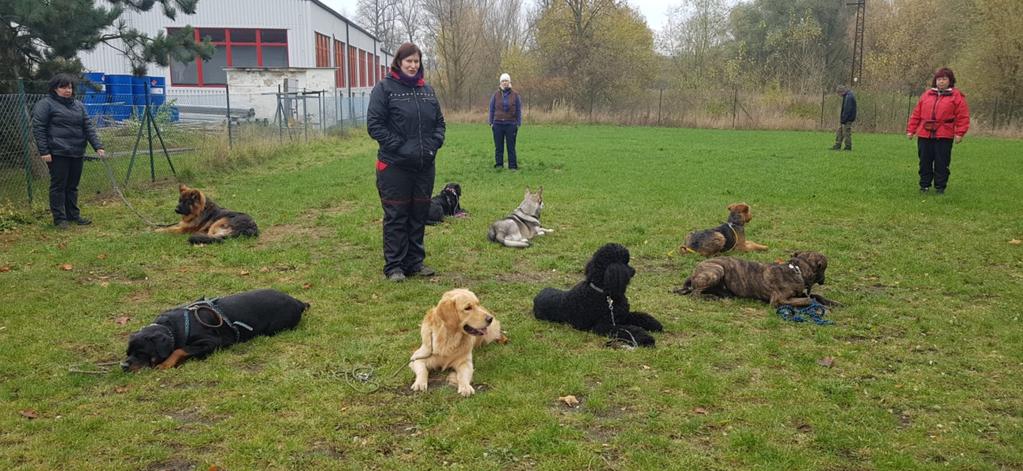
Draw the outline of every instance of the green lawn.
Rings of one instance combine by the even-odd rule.
[[[427,229],[428,262],[440,275],[393,285],[382,279],[380,211],[373,174],[375,144],[363,136],[293,148],[261,165],[210,174],[194,163],[178,169],[225,207],[254,214],[263,236],[196,249],[179,236],[153,233],[114,198],[83,202],[95,225],[61,234],[41,221],[0,234],[3,304],[0,325],[0,468],[7,469],[290,469],[887,469],[1023,469],[1023,339],[1019,305],[1023,297],[1023,247],[1007,243],[1023,237],[1020,209],[1023,142],[971,137],[955,149],[947,196],[921,196],[917,191],[915,144],[900,136],[858,134],[854,153],[829,151],[831,134],[576,126],[525,126],[520,133],[520,172],[492,169],[492,139],[486,126],[452,125],[438,165],[436,189],[449,180],[461,183],[470,217]],[[745,300],[703,301],[671,294],[700,258],[674,253],[687,231],[717,225],[726,217],[725,206],[740,200],[752,205],[748,237],[771,250],[740,256],[767,262],[786,257],[794,250],[818,250],[829,256],[828,284],[816,290],[846,305],[830,313],[831,327],[783,322],[766,304]],[[297,330],[243,344],[171,371],[81,373],[124,356],[127,336],[178,303],[259,287],[279,288],[313,304]],[[544,286],[566,288],[581,279],[582,267],[597,246],[613,241],[629,246],[637,272],[628,293],[635,309],[652,313],[666,325],[654,349],[614,350],[594,335],[533,319],[531,298]],[[512,342],[486,347],[475,354],[477,395],[465,399],[439,381],[425,394],[412,394],[406,360],[419,343],[418,322],[444,291],[457,287],[471,288],[504,324]],[[557,231],[521,251],[487,242],[486,227],[518,205],[525,187],[544,186],[544,225]],[[172,221],[177,188],[166,182],[131,194],[133,204],[153,219]],[[346,380],[359,365],[375,367],[379,389]],[[576,409],[558,403],[565,394],[580,398]],[[817,364],[824,356],[835,359],[831,368]]]

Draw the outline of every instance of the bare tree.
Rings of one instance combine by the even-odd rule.
[[[402,35],[400,42],[409,42],[418,43],[423,29],[420,12],[423,7],[423,2],[420,0],[393,0],[395,3],[395,13],[398,26],[401,29]]]
[[[397,24],[397,12],[396,4],[398,0],[359,0],[357,6],[357,17],[363,25],[367,25],[370,32],[380,40],[382,49],[394,52],[400,44],[399,33],[396,28]]]

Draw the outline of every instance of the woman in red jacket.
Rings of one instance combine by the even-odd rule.
[[[953,139],[958,145],[969,128],[969,111],[965,96],[958,89],[954,88],[956,80],[952,69],[942,68],[935,72],[932,82],[932,88],[922,94],[908,121],[906,133],[909,140],[918,135],[920,192],[928,192],[932,182],[938,195],[944,193],[950,173],[949,169]]]

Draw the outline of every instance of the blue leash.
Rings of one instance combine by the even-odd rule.
[[[796,308],[790,305],[783,305],[778,307],[777,313],[782,320],[800,323],[811,319],[816,325],[830,325],[834,322],[824,318],[827,312],[827,308],[813,299],[810,305],[800,308]]]

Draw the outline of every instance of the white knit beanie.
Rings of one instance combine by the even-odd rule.
[[[510,82],[511,80],[510,75],[506,73],[502,73],[500,76],[499,81],[504,81],[506,80]]]

